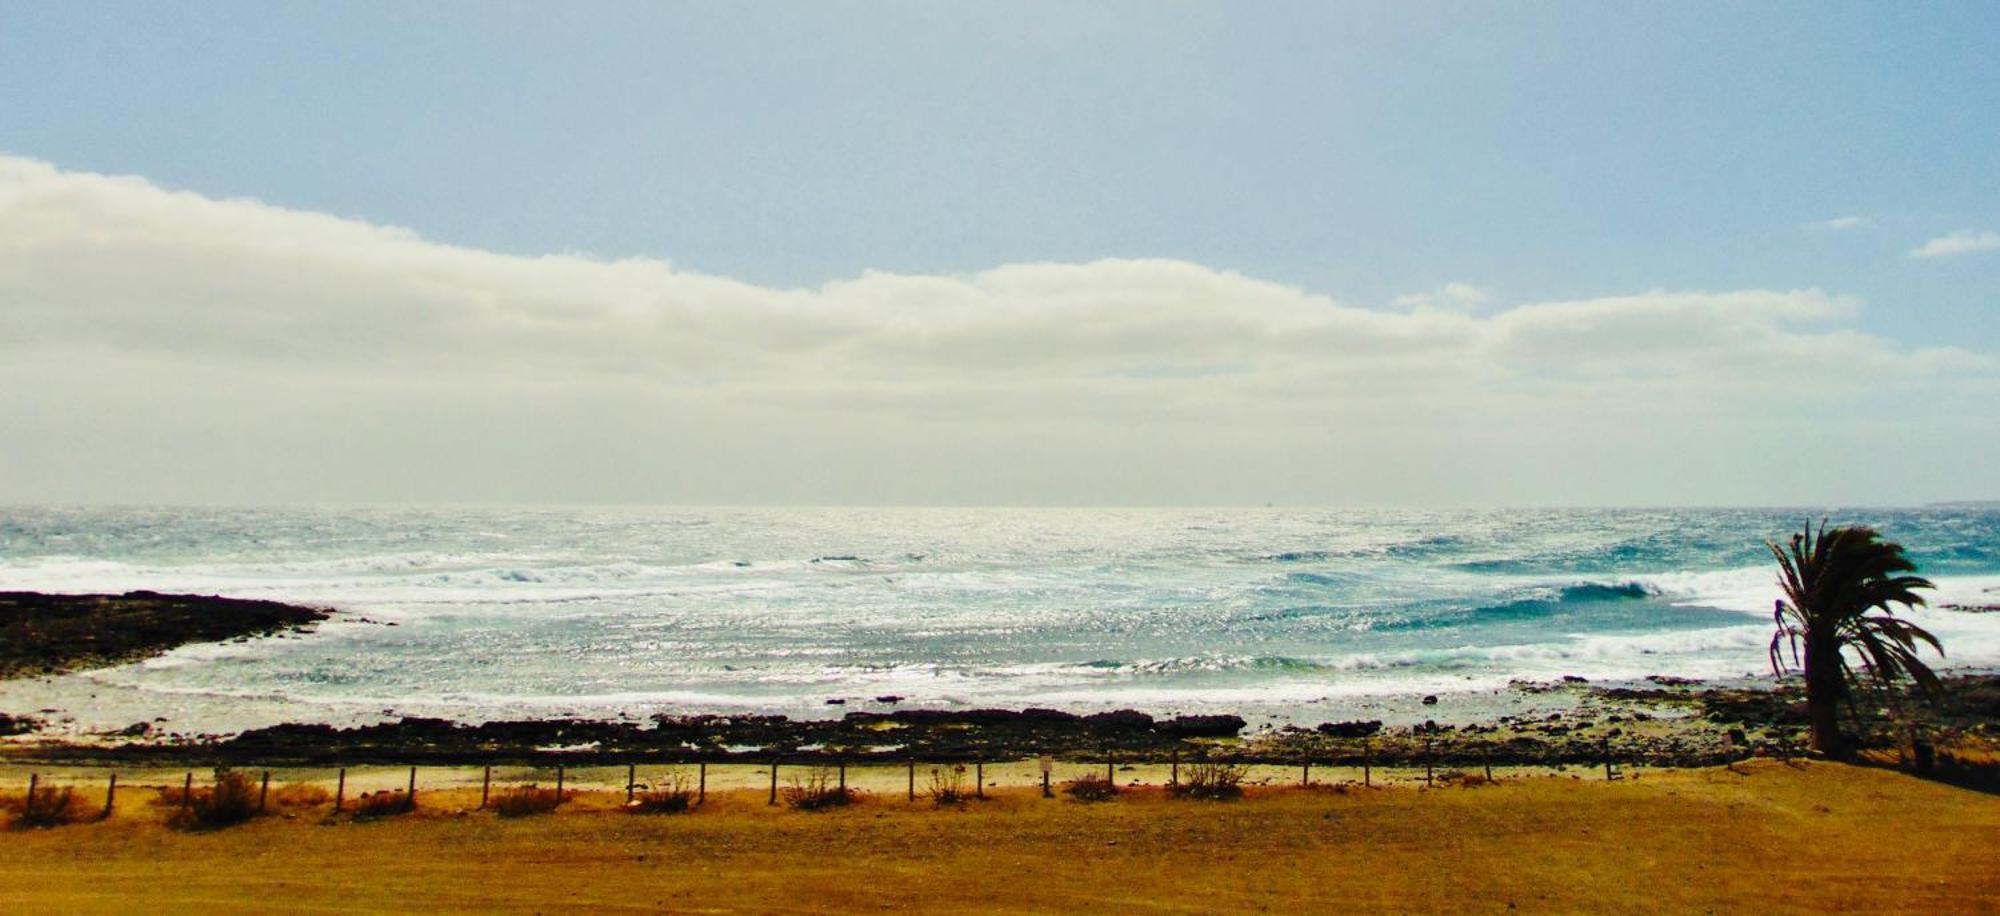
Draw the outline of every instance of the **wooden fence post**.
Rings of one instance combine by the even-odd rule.
[[[1106,774],[1106,781],[1107,785],[1115,786],[1115,776],[1114,769],[1115,755],[1107,751]]]
[[[775,806],[777,803],[777,796],[778,776],[779,762],[774,758],[770,766],[769,794],[767,805]]]
[[[635,786],[635,764],[628,763],[628,774],[626,790],[626,805],[631,805],[633,801]]]
[[[334,808],[335,813],[341,812],[344,804],[344,792],[346,772],[346,767],[339,768],[336,794]]]
[[[1433,745],[1431,738],[1425,737],[1424,750],[1426,769],[1426,783],[1429,787],[1434,785],[1434,768]]]
[[[409,771],[408,785],[406,799],[406,805],[414,809],[416,796],[415,792],[417,768],[412,766]]]
[[[848,768],[844,759],[838,762],[838,779],[839,791],[843,797],[846,795],[847,789],[846,768]]]
[[[908,780],[907,800],[913,802],[915,798],[914,790],[915,778],[915,769],[916,763],[913,757],[907,762]]]
[[[1492,772],[1491,753],[1490,748],[1483,751],[1482,756],[1484,766],[1485,778],[1489,783],[1493,782],[1494,777]]]
[[[181,808],[183,813],[188,812],[191,808],[192,784],[192,773],[188,772],[185,777]]]
[[[1364,739],[1364,753],[1363,757],[1364,769],[1364,787],[1372,787],[1372,739]]]
[[[258,806],[258,813],[265,813],[267,806],[268,791],[270,779],[270,772],[266,769],[262,774]]]
[[[1618,780],[1620,775],[1615,772],[1610,748],[1609,737],[1607,736],[1601,739],[1601,751],[1606,781]]]
[[[106,820],[112,816],[117,785],[117,774],[113,772],[109,776],[105,806],[101,817]]]
[[[484,766],[482,781],[482,788],[481,801],[479,805],[479,810],[483,810],[488,806],[490,795],[491,774],[492,768],[490,764]]]
[[[697,805],[705,804],[706,768],[706,760],[698,761],[698,784]]]
[[[983,760],[975,763],[976,771],[975,779],[976,781],[976,797],[983,799],[986,797],[984,792],[985,784],[983,776]]]
[[[564,789],[565,775],[565,767],[559,763],[557,769],[556,792],[556,800],[559,805],[562,802]]]
[[[1310,787],[1310,760],[1302,763],[1301,787]]]
[[[35,814],[38,784],[38,773],[31,773],[28,791],[23,804],[23,818],[32,819]]]

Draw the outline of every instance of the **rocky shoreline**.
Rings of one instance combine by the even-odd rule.
[[[155,656],[183,644],[251,638],[308,628],[332,615],[333,611],[267,601],[135,591],[119,595],[97,594],[68,595],[33,592],[0,592],[0,680],[60,674],[82,669],[127,663]],[[0,734],[6,733],[8,719],[0,718]]]
[[[1754,756],[1803,755],[1806,720],[1797,688],[1720,687],[1660,676],[1644,687],[1520,683],[1514,689],[1532,692],[1570,691],[1577,702],[1563,711],[1513,715],[1486,722],[1388,727],[1369,721],[1253,729],[1233,714],[1160,719],[1133,709],[1084,715],[1050,709],[911,710],[849,713],[835,720],[796,720],[781,716],[659,715],[644,723],[565,719],[466,723],[416,717],[350,728],[308,723],[286,724],[228,736],[144,737],[144,729],[129,730],[130,739],[91,743],[16,739],[0,755],[16,761],[179,765],[518,764],[598,765],[633,762],[1000,760],[1047,754],[1068,759],[1195,760],[1359,766],[1596,766],[1607,760],[1658,767],[1714,766]],[[1895,698],[1904,715],[1892,719],[1883,702],[1857,711],[1871,746],[1894,747],[1916,726],[1933,742],[1991,746],[2000,736],[2000,675],[1978,674],[1951,677],[1946,701],[1932,708],[1913,695]]]

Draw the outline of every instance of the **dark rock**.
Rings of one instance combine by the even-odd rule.
[[[1097,728],[1136,729],[1151,729],[1155,721],[1151,715],[1131,709],[1122,709],[1113,711],[1092,714],[1084,717],[1085,722]]]
[[[905,698],[900,695],[882,695],[874,698],[874,702],[892,705],[900,703]]]
[[[1177,717],[1158,724],[1157,728],[1161,733],[1181,738],[1202,737],[1236,737],[1247,724],[1241,717],[1234,715],[1190,715]]]
[[[1422,704],[1427,706],[1436,705],[1438,702],[1438,697],[1434,695],[1427,695],[1422,698]]]

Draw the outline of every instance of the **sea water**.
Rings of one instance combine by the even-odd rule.
[[[1392,511],[1277,509],[219,509],[0,508],[0,590],[207,593],[329,606],[345,612],[307,636],[188,646],[141,663],[0,685],[0,712],[52,710],[61,727],[82,733],[162,717],[162,728],[216,732],[288,720],[354,722],[421,713],[470,720],[532,716],[642,717],[663,712],[755,712],[820,717],[868,707],[971,707],[1137,708],[1157,713],[1238,712],[1255,721],[1414,717],[1506,699],[1510,682],[1575,677],[1623,683],[1651,676],[1768,680],[1775,565],[1765,545],[1819,519],[1873,524],[1906,547],[1939,588],[1915,618],[1943,639],[1952,668],[2000,666],[2000,613],[1955,612],[1936,604],[2000,605],[2000,508]]]

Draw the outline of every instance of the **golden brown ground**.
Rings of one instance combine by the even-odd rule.
[[[692,815],[637,817],[611,810],[623,792],[588,797],[553,816],[508,820],[457,810],[477,802],[477,788],[428,793],[423,814],[383,822],[322,826],[324,807],[209,834],[166,830],[148,792],[121,793],[118,814],[108,822],[0,835],[0,909],[7,912],[532,911],[589,910],[812,912],[835,910],[1174,912],[1246,911],[1703,912],[2000,912],[2000,798],[1880,770],[1763,761],[1731,770],[1647,771],[1639,780],[1609,783],[1563,776],[1510,780],[1496,787],[1335,791],[1268,788],[1238,802],[1187,802],[1143,790],[1096,806],[1044,799],[1020,789],[952,811],[878,795],[850,810],[814,814],[767,808],[761,790],[720,791]]]

